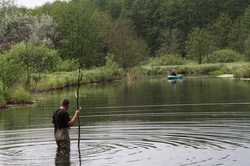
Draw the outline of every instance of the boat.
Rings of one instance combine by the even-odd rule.
[[[168,80],[182,80],[183,78],[183,76],[181,75],[168,75]]]

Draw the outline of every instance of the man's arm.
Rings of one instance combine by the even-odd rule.
[[[68,123],[68,124],[70,127],[74,126],[77,121],[80,114],[80,110],[78,110],[80,109],[76,110],[74,115]]]

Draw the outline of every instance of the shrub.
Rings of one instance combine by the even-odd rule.
[[[191,75],[208,75],[213,72],[220,69],[223,66],[220,64],[206,64],[200,65],[194,64],[190,65],[189,63],[189,65],[171,66],[156,66],[148,67],[150,66],[143,67],[144,73],[147,75],[158,75],[167,74],[173,69],[175,69],[176,70],[178,74]]]
[[[201,65],[185,65],[178,68],[177,67],[177,72],[181,74],[194,75],[208,75],[213,72],[221,68],[223,66],[220,64],[205,64]]]
[[[211,53],[214,49],[215,48],[213,38],[209,31],[205,29],[195,28],[189,33],[186,43],[186,49],[188,54],[192,59],[197,60],[198,64],[202,64],[209,53]]]
[[[0,82],[0,107],[6,104],[4,103],[6,102],[5,99],[5,93],[4,86],[2,82]]]
[[[150,59],[148,63],[148,65],[154,66],[158,66],[173,65],[182,65],[186,63],[186,61],[181,57],[178,55],[170,54],[168,55],[163,55],[159,57],[153,58]]]
[[[213,52],[213,53],[209,55],[206,61],[209,63],[229,63],[243,60],[244,58],[244,56],[237,52],[233,50],[229,49],[221,49],[223,50],[218,50]]]
[[[36,83],[37,84],[32,84],[32,90],[37,91],[45,91],[49,90],[58,89],[74,85],[76,85],[77,81],[77,77],[78,71],[74,71],[70,72],[57,72],[48,74],[42,77],[43,78]],[[83,70],[81,71],[82,77],[81,83],[82,83],[105,82],[121,78],[123,71],[121,69],[111,65],[107,65],[105,66],[89,70]]]
[[[62,63],[58,64],[58,66],[57,70],[60,71],[72,71],[77,70],[77,69],[79,65],[77,64],[79,64],[77,60],[74,60],[69,59],[65,60],[60,62]]]
[[[56,50],[51,49],[44,46],[38,46],[31,43],[20,43],[13,46],[11,50],[7,52],[7,56],[10,57],[15,60],[24,67],[27,79],[27,83],[31,82],[30,81],[31,74],[32,72],[39,73],[51,71],[54,71],[57,67],[57,65],[61,62],[61,58],[58,55]]]
[[[23,103],[30,102],[32,98],[30,93],[29,92],[25,90],[26,89],[20,86],[19,86],[15,88],[14,88],[10,90],[9,89],[8,95],[9,93],[8,100],[9,101],[13,103]]]
[[[234,71],[233,73],[235,78],[250,78],[250,65],[248,64],[246,65],[244,65],[240,67],[235,70]]]
[[[0,55],[0,80],[2,83],[3,88],[7,88],[12,86],[21,80],[24,76],[24,72],[23,66],[14,59],[13,58],[9,56],[4,54],[5,55]]]

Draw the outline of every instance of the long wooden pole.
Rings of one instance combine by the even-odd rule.
[[[81,73],[81,69],[79,66],[78,73],[77,88],[76,103],[76,108],[79,109],[80,109],[79,97],[80,93],[79,95],[80,89]],[[80,130],[81,132],[80,123],[80,118],[78,115],[78,146],[79,160],[80,166],[81,166],[81,157],[80,142],[80,138],[81,140],[80,135]]]

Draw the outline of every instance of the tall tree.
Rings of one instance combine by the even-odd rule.
[[[218,18],[212,26],[211,29],[211,31],[214,37],[214,41],[216,42],[216,46],[219,48],[224,48],[228,47],[229,43],[230,43],[229,34],[230,34],[232,30],[233,22],[229,16],[224,14],[218,17]]]
[[[189,34],[188,39],[186,44],[186,48],[188,53],[192,58],[197,60],[199,64],[203,63],[204,59],[214,50],[212,38],[208,31],[204,29],[196,28]]]
[[[109,50],[110,53],[113,54],[113,59],[122,67],[126,69],[132,67],[133,67],[139,63],[143,60],[144,60],[147,55],[147,49],[146,45],[143,40],[140,39],[131,28],[131,23],[128,21],[122,20],[114,23],[114,25],[106,38]]]
[[[97,31],[96,19],[97,11],[93,3],[83,0],[79,0],[77,1],[72,1],[64,8],[64,12],[62,13],[63,21],[59,23],[60,28],[63,34],[63,43],[62,54],[71,58],[77,58],[82,66],[83,67],[87,67],[97,66],[103,64],[105,59],[102,52],[100,45],[101,43]]]

